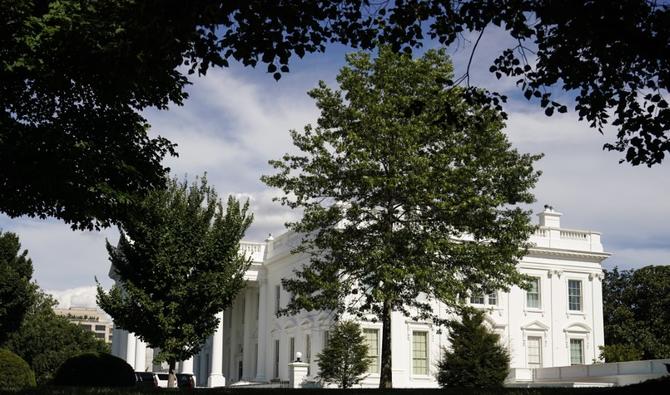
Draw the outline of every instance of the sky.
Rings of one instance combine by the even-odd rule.
[[[289,135],[290,129],[302,129],[307,123],[315,123],[319,112],[306,92],[322,80],[334,88],[337,72],[345,64],[344,55],[353,50],[342,46],[330,46],[324,54],[315,54],[292,60],[290,72],[277,81],[261,67],[254,69],[233,64],[229,69],[210,70],[205,77],[195,78],[188,90],[190,97],[182,107],[175,106],[166,111],[148,110],[144,114],[152,126],[151,134],[163,136],[178,144],[179,157],[166,158],[165,162],[174,175],[191,179],[206,172],[209,181],[223,198],[230,194],[250,201],[255,220],[244,239],[261,242],[270,233],[277,235],[284,231],[284,222],[297,218],[295,214],[271,200],[281,192],[267,188],[259,179],[261,175],[274,173],[267,162],[293,150]],[[648,265],[670,265],[670,176],[668,163],[650,168],[619,164],[622,154],[602,150],[603,144],[614,141],[615,129],[608,129],[602,135],[579,120],[574,112],[546,117],[536,102],[529,102],[521,96],[512,79],[498,80],[487,71],[496,53],[507,47],[509,39],[499,31],[489,31],[482,39],[473,59],[470,83],[508,94],[510,100],[505,109],[509,115],[505,131],[516,149],[522,152],[545,154],[536,167],[544,172],[534,191],[537,202],[530,207],[537,214],[546,203],[563,213],[562,228],[600,231],[605,249],[613,255],[604,262],[604,268],[637,268]],[[8,218],[0,213],[0,229],[17,233],[33,261],[35,282],[56,297],[62,307],[95,305],[95,277],[106,288],[111,286],[105,240],[117,243],[118,231],[112,228],[93,232],[72,231],[68,225],[53,219]],[[457,77],[464,73],[474,40],[469,36],[447,49],[454,62]],[[555,94],[569,104],[570,96],[557,90]]]

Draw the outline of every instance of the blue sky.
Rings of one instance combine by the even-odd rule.
[[[306,92],[322,80],[334,87],[337,70],[344,64],[344,54],[352,50],[341,46],[330,46],[325,54],[315,54],[292,60],[291,73],[285,74],[278,83],[261,67],[254,69],[233,65],[228,69],[212,70],[206,77],[194,79],[189,89],[190,97],[183,107],[174,107],[167,111],[147,111],[145,115],[152,125],[151,133],[165,136],[178,144],[179,157],[165,160],[175,175],[192,177],[207,172],[209,180],[223,197],[229,194],[250,199],[256,219],[246,238],[261,241],[270,233],[282,233],[284,223],[295,215],[271,201],[278,191],[270,190],[260,182],[259,176],[273,173],[267,162],[292,149],[288,131],[314,122],[319,114]],[[670,181],[669,164],[648,168],[619,164],[620,153],[602,151],[602,144],[613,141],[615,130],[609,129],[603,136],[578,120],[573,111],[547,118],[537,105],[522,98],[512,79],[497,80],[487,72],[497,50],[502,50],[509,40],[498,31],[491,31],[484,36],[474,58],[471,73],[472,84],[507,93],[511,100],[505,108],[510,116],[506,130],[511,141],[520,151],[546,154],[537,166],[544,173],[535,190],[537,201],[531,208],[538,213],[545,203],[564,213],[562,227],[600,231],[606,250],[613,254],[604,267],[639,267],[651,264],[670,264]],[[0,214],[0,229],[17,233],[33,260],[36,281],[42,288],[52,291],[64,305],[93,305],[94,275],[106,286],[112,285],[107,276],[109,265],[105,248],[105,237],[115,243],[118,236],[116,230],[108,229],[98,232],[76,232],[57,220],[12,219]],[[473,42],[466,37],[448,49],[454,60],[457,76],[463,74]],[[558,97],[570,98],[556,90]]]

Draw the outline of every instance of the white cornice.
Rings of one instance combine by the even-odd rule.
[[[528,254],[525,256],[532,257],[557,257],[567,259],[575,259],[600,263],[612,254],[605,252],[596,252],[564,249],[537,247],[533,247],[528,250]]]

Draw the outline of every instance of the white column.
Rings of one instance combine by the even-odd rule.
[[[180,373],[194,374],[193,373],[193,369],[194,357],[192,357],[187,360],[185,360],[181,362]]]
[[[251,372],[254,364],[253,358],[255,358],[254,351],[254,344],[252,344],[252,338],[251,336],[254,331],[254,327],[256,324],[255,316],[256,288],[252,287],[248,287],[245,291],[245,303],[243,336],[243,375],[245,379],[251,379],[255,377],[255,372]]]
[[[112,331],[112,337],[111,354],[115,356],[119,357],[120,352],[119,354],[120,336],[119,329],[114,324]]]
[[[139,371],[142,372],[146,371],[146,343],[137,337],[135,355],[135,371]]]
[[[212,340],[211,361],[211,372],[208,378],[208,387],[220,387],[225,386],[225,378],[222,372],[223,352],[223,311],[216,314],[219,320],[219,324],[216,331],[213,336]]]
[[[241,306],[239,294],[238,296],[230,307],[230,315],[231,319],[229,327],[230,329],[230,349],[228,357],[228,379],[231,383],[238,380],[237,357],[239,353],[238,338],[238,331],[237,324],[241,321],[240,306]]]
[[[128,364],[134,368],[135,366],[136,338],[133,333],[127,332],[126,339],[126,348],[125,359]]]
[[[268,333],[267,328],[267,307],[268,303],[267,296],[267,280],[265,274],[261,271],[258,278],[259,287],[258,330],[258,354],[256,378],[255,380],[261,382],[267,380],[266,371],[266,366],[267,362],[266,358],[267,340]]]

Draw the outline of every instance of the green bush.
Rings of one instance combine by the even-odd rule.
[[[443,387],[461,387],[492,388],[501,387],[508,373],[510,357],[506,348],[499,343],[499,335],[493,332],[484,325],[484,312],[472,309],[463,309],[461,316],[461,321],[455,320],[450,323],[450,337],[451,349],[445,349],[442,359],[438,363],[437,382]]]
[[[65,361],[57,370],[52,385],[63,386],[92,387],[126,387],[135,385],[135,376],[133,368],[122,359],[107,353],[86,353],[71,358]]]
[[[6,349],[0,349],[0,389],[17,389],[36,385],[34,374],[27,362],[17,355]]]

